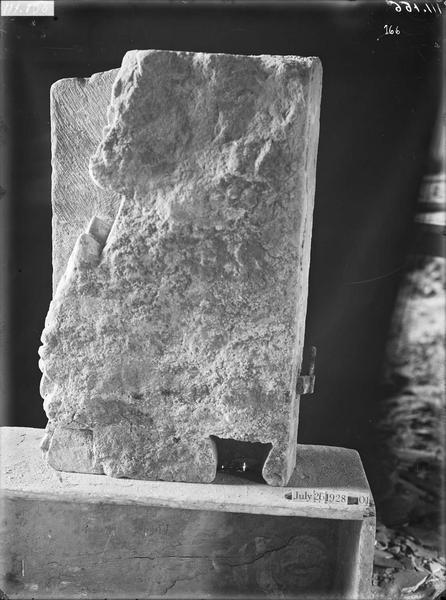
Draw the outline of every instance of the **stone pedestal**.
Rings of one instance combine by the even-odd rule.
[[[287,487],[273,487],[219,474],[214,484],[196,484],[115,479],[99,475],[56,472],[35,452],[43,432],[37,429],[3,428],[1,441],[2,463],[2,589],[11,599],[86,598],[266,598],[370,598],[375,520],[373,502],[358,454],[351,449],[297,445],[297,466]]]

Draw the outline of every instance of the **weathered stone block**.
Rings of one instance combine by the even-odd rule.
[[[322,70],[318,59],[277,56],[240,56],[160,51],[135,51],[127,53],[114,83],[104,136],[89,165],[93,179],[105,190],[122,198],[114,223],[106,219],[113,211],[104,211],[78,239],[50,307],[42,338],[41,367],[44,374],[41,389],[49,421],[43,447],[52,466],[85,472],[87,456],[92,457],[89,470],[119,477],[212,482],[216,471],[216,447],[211,436],[272,444],[262,472],[267,482],[275,486],[287,483],[295,463],[299,397],[295,390],[301,363],[305,322]],[[92,444],[72,453],[71,469],[63,456],[63,444],[53,442],[55,438]],[[64,430],[84,431],[77,438]]]

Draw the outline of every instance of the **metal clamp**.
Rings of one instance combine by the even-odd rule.
[[[308,375],[298,375],[296,383],[296,395],[310,394],[314,392],[315,378],[315,373],[316,347],[312,346],[310,350],[310,358],[309,362]]]

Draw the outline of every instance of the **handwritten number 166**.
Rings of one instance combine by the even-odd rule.
[[[391,25],[384,25],[385,35],[398,35],[401,33],[397,25],[395,28]]]

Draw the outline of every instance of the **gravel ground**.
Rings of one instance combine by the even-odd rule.
[[[385,476],[388,481],[387,492],[377,499],[378,522],[375,552],[374,585],[374,598],[390,599],[409,598],[446,599],[445,572],[444,460],[445,418],[445,284],[446,262],[444,258],[416,256],[413,260],[403,282],[395,312],[388,348],[388,356],[385,379],[387,393],[383,405],[380,432],[388,459]]]

